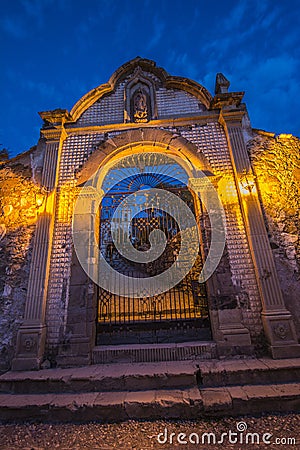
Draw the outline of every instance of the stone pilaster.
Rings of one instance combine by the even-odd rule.
[[[234,304],[228,309],[224,308],[215,301],[218,297],[219,293],[226,294],[226,289],[230,289],[230,287],[220,286],[214,272],[207,282],[207,289],[209,297],[209,305],[213,335],[218,345],[218,351],[220,355],[236,353],[240,351],[244,353],[252,353],[253,349],[251,343],[251,339],[249,331],[243,324],[241,311]],[[201,218],[197,221],[201,223],[205,233],[204,241],[208,244],[211,239],[212,226],[223,228],[224,224],[218,222],[224,220],[217,193],[217,185],[219,177],[215,179],[206,177],[201,178],[189,178],[189,187],[200,197],[202,205]],[[223,242],[213,244],[223,246]],[[205,251],[205,255],[207,258],[208,247]],[[222,240],[222,232],[218,235]],[[230,273],[227,278],[230,279]],[[215,252],[213,248],[211,250]]]
[[[243,137],[242,130],[242,123],[243,111],[232,111],[224,109],[220,115],[220,122],[224,126],[228,141],[229,148],[241,205],[250,248],[255,270],[262,303],[262,319],[266,336],[269,342],[271,353],[274,358],[295,357],[300,355],[300,346],[297,341],[294,323],[290,312],[286,309],[282,295],[268,238],[256,189],[256,185]]]
[[[16,352],[15,357],[12,362],[12,370],[30,370],[39,369],[44,354],[46,338],[46,329],[45,318],[47,291],[54,221],[55,201],[56,196],[55,189],[57,177],[57,169],[61,145],[64,138],[63,128],[59,127],[58,129],[45,130],[43,134],[46,139],[46,144],[42,177],[42,184],[47,194],[42,210],[39,214],[37,220],[27,292],[24,319],[18,332]]]
[[[73,240],[75,248],[73,249],[69,299],[67,315],[66,332],[66,339],[60,346],[56,360],[59,366],[73,366],[87,364],[91,364],[91,352],[95,342],[95,330],[97,291],[94,281],[98,280],[98,265],[99,251],[98,247],[99,237],[99,206],[103,193],[102,191],[98,192],[93,187],[87,186],[81,189],[76,187],[78,195],[75,205],[73,219]]]

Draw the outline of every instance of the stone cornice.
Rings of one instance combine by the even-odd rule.
[[[219,121],[224,127],[226,123],[227,126],[241,126],[241,123],[243,118],[245,114],[245,111],[241,110],[221,110],[219,118]]]
[[[56,110],[49,111],[45,111],[39,112],[40,117],[42,118],[46,125],[51,124],[56,125],[60,124],[64,124],[66,121],[70,121],[71,117],[69,113],[66,109],[54,109]]]
[[[59,129],[55,128],[51,128],[47,129],[41,129],[41,133],[44,138],[48,141],[59,141],[61,137],[62,131],[62,130],[60,127]]]
[[[232,92],[228,93],[220,93],[218,94],[212,99],[211,106],[212,109],[221,108],[231,106],[238,106],[240,105],[244,95],[244,92]]]
[[[80,133],[94,133],[92,132],[103,133],[125,131],[133,129],[150,128],[171,127],[190,126],[197,125],[201,126],[209,122],[217,122],[220,114],[216,111],[210,114],[206,115],[185,117],[177,118],[172,118],[153,120],[146,123],[141,124],[132,122],[126,123],[97,125],[77,126],[79,127],[66,125],[65,130],[68,135]]]
[[[205,87],[194,81],[189,79],[176,76],[168,76],[165,81],[165,86],[170,89],[172,88],[176,89],[183,90],[195,96],[205,105],[207,109],[209,109],[212,101],[212,96]]]

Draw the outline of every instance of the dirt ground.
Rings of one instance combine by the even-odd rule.
[[[120,423],[103,424],[95,422],[80,424],[42,423],[30,422],[14,424],[0,424],[0,449],[11,450],[17,449],[28,450],[58,449],[65,450],[77,449],[126,450],[133,449],[137,450],[158,449],[220,449],[252,450],[265,449],[300,449],[300,415],[294,414],[276,415],[248,416],[233,418],[191,421],[132,421]],[[210,437],[203,433],[211,433]]]

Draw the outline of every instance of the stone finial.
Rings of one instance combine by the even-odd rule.
[[[215,94],[226,93],[228,93],[228,89],[230,85],[230,83],[228,79],[221,73],[217,73],[216,77],[215,88]]]

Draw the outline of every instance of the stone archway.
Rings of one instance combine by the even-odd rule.
[[[150,146],[152,152],[162,152],[172,155],[185,169],[190,177],[194,176],[199,169],[207,176],[213,176],[213,171],[208,161],[203,153],[199,153],[196,146],[178,134],[165,130],[148,127],[144,128],[134,129],[119,133],[115,136],[104,141],[93,153],[78,174],[77,185],[83,185],[100,168],[108,168],[116,159],[130,154],[148,151]]]
[[[106,141],[96,149],[78,175],[78,185],[82,187],[85,183],[92,188],[97,186],[100,190],[104,179],[109,170],[118,160],[129,155],[144,153],[151,151],[158,154],[163,153],[175,159],[186,173],[190,182],[201,171],[212,180],[215,178],[208,162],[202,154],[197,152],[196,147],[181,137],[164,130],[152,129],[147,128],[130,131],[119,134],[113,138]],[[62,364],[72,360],[72,364],[80,364],[90,362],[92,353],[96,340],[97,292],[80,266],[74,253],[73,257],[67,325],[67,332],[69,339],[59,359]],[[224,344],[224,337],[220,324],[218,306],[214,300],[220,287],[213,274],[206,283],[207,291],[207,299],[213,340],[217,342],[221,340]],[[248,330],[242,324],[239,314],[232,322],[226,325],[227,337],[231,332],[231,328],[235,329],[233,333],[241,338],[241,343],[245,348],[251,344]],[[93,219],[94,223],[99,223],[99,217],[96,213]],[[103,168],[99,175],[92,177],[99,168]],[[202,213],[198,205],[196,209],[198,216]],[[233,309],[230,316],[234,316]],[[227,276],[230,280],[230,272]],[[226,255],[222,258],[226,260]]]
[[[102,180],[101,187],[105,194],[101,201],[100,210],[99,252],[113,270],[108,269],[111,273],[105,282],[105,267],[99,275],[100,286],[98,290],[97,337],[97,344],[154,343],[201,341],[211,339],[207,299],[205,283],[199,283],[199,275],[203,267],[202,252],[197,251],[192,243],[192,230],[189,224],[191,218],[186,215],[188,209],[193,219],[195,214],[194,199],[188,187],[189,176],[176,159],[159,152],[151,152],[152,147],[147,145],[145,151],[121,157],[114,162]],[[160,230],[166,238],[166,246],[162,254],[151,257],[147,262],[141,260],[147,251],[153,252],[154,241],[151,241],[151,233]],[[115,246],[114,242],[125,248],[125,240],[135,248],[139,261],[131,260],[129,249],[121,255]],[[179,264],[183,267],[191,260],[195,260],[190,266],[178,279],[176,283],[169,283],[169,277],[174,276]],[[197,225],[194,218],[195,229]]]

